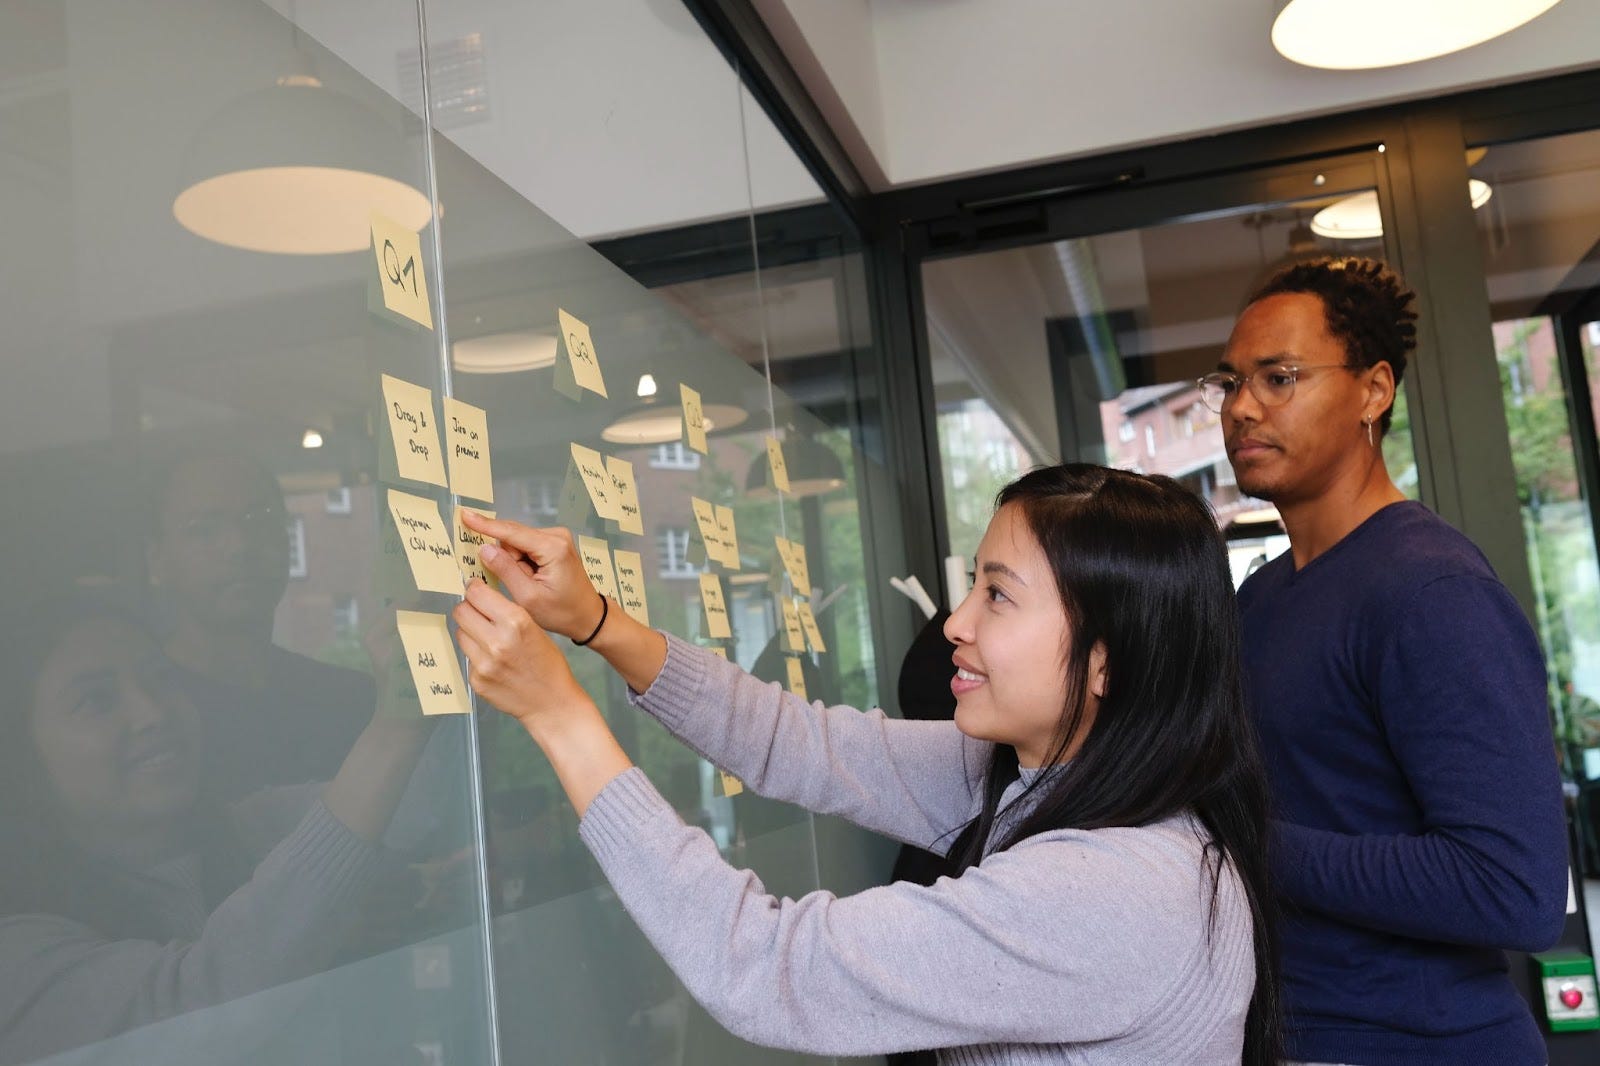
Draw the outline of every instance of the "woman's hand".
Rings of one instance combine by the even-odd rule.
[[[478,694],[517,719],[546,754],[579,817],[608,782],[631,766],[596,706],[574,678],[563,655],[526,610],[480,580],[469,583],[465,599],[454,609],[460,643],[469,660],[469,682]],[[581,573],[583,583],[593,598],[593,588]]]
[[[486,568],[500,577],[512,599],[543,629],[573,639],[581,639],[593,631],[601,616],[600,600],[578,556],[570,532],[560,528],[532,528],[513,521],[487,518],[469,509],[463,509],[463,521],[471,530],[500,541],[499,546],[483,544],[479,555]]]
[[[480,580],[469,584],[464,598],[453,610],[461,646],[469,661],[469,682],[475,691],[504,713],[516,718],[537,740],[542,727],[556,725],[564,717],[594,706],[572,673],[562,653],[526,609]],[[587,578],[580,573],[584,585],[594,594]]]

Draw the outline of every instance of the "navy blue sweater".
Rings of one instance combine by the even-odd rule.
[[[1282,956],[1291,1059],[1381,1066],[1544,1064],[1545,1045],[1527,1007],[1510,983],[1503,949],[1542,950],[1555,942],[1563,925],[1567,887],[1567,852],[1542,655],[1520,608],[1473,544],[1418,503],[1388,505],[1299,572],[1289,552],[1254,573],[1240,591],[1247,685],[1275,795],[1273,871],[1285,912]]]

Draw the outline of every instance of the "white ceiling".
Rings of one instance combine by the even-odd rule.
[[[1451,56],[1391,70],[1338,72],[1302,68],[1280,57],[1268,42],[1273,0],[1103,0],[1093,4],[1043,0],[753,0],[756,6],[870,185],[879,189],[1080,156],[1600,66],[1600,0],[1570,0],[1502,38]]]

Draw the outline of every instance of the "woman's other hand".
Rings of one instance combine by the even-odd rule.
[[[563,654],[526,609],[482,581],[469,582],[465,597],[453,610],[461,646],[469,661],[469,681],[474,691],[504,713],[516,718],[537,740],[540,729],[593,704],[572,673]],[[596,598],[586,577],[579,573],[592,601]]]
[[[463,521],[470,529],[499,541],[499,545],[483,544],[479,554],[484,566],[500,579],[509,595],[542,629],[573,639],[581,639],[592,632],[600,618],[600,601],[577,553],[570,532],[561,528],[534,528],[513,521],[487,518],[469,509],[463,509]]]
[[[469,584],[465,599],[454,609],[459,641],[469,660],[469,682],[479,695],[519,721],[549,759],[579,817],[608,782],[631,765],[596,706],[575,679],[561,652],[525,609],[477,579]]]

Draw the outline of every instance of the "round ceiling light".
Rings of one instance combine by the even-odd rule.
[[[465,373],[486,374],[519,372],[551,366],[556,362],[558,342],[556,336],[531,331],[511,331],[455,341],[452,345],[452,363],[455,369]]]
[[[1295,63],[1324,69],[1349,70],[1381,68],[1421,61],[1463,50],[1512,31],[1554,7],[1560,0],[1287,0],[1282,6],[1271,28],[1271,42],[1278,52]]]
[[[1367,190],[1341,199],[1317,212],[1310,222],[1311,231],[1320,236],[1340,240],[1374,239],[1382,236],[1383,232],[1380,210],[1376,190]],[[1476,178],[1469,180],[1469,195],[1472,209],[1480,209],[1492,196],[1492,186]]]
[[[651,404],[634,410],[623,415],[602,430],[601,438],[609,443],[638,445],[668,443],[681,439],[683,432],[681,407]],[[728,404],[708,403],[701,408],[706,432],[729,429],[746,421],[749,416],[743,409]]]
[[[208,121],[191,144],[185,165],[186,180],[172,207],[175,220],[198,236],[230,247],[273,254],[316,255],[354,252],[369,248],[371,217],[375,211],[416,233],[427,226],[433,215],[427,196],[403,179],[421,165],[408,162],[405,137],[394,123],[345,95],[325,89],[317,79],[302,75],[282,78],[277,85],[246,94]]]

